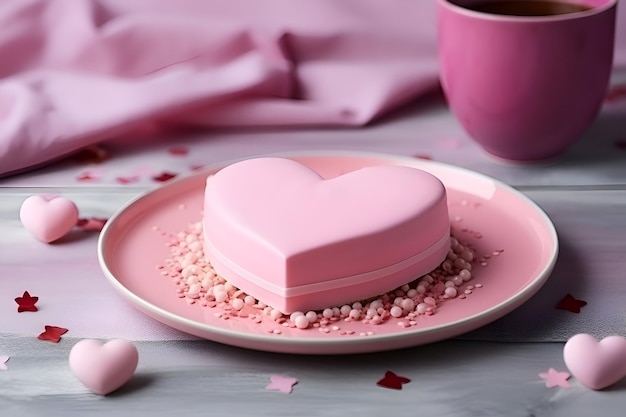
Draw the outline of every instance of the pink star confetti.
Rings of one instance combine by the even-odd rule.
[[[140,177],[147,176],[151,176],[154,172],[152,168],[148,166],[138,166],[132,171],[132,175]]]
[[[0,356],[0,370],[8,370],[8,366],[7,368],[6,363],[9,359],[9,356]]]
[[[102,218],[90,217],[92,218],[82,218],[78,219],[76,226],[81,229],[85,231],[93,231],[98,232],[102,230],[108,219]]]
[[[46,341],[50,341],[56,343],[60,341],[62,335],[68,332],[68,329],[60,327],[54,326],[45,325],[45,331],[41,333],[38,337],[38,339]]]
[[[39,310],[35,305],[39,298],[31,296],[28,291],[24,291],[23,296],[15,298],[15,302],[19,305],[17,309],[18,313],[25,312],[35,312]]]
[[[116,181],[120,184],[125,185],[139,181],[139,177],[137,176],[131,176],[127,177],[116,177]]]
[[[384,377],[377,382],[377,385],[384,388],[400,390],[402,389],[402,385],[410,382],[411,380],[408,378],[398,375],[391,371],[387,371]]]
[[[582,307],[584,307],[588,303],[585,301],[577,299],[570,294],[566,294],[564,298],[560,300],[556,307],[556,309],[562,310],[566,310],[576,314],[580,313]]]
[[[549,368],[548,372],[540,373],[539,377],[545,380],[545,384],[547,388],[551,388],[559,386],[559,387],[568,388],[572,385],[567,381],[571,376],[568,372],[558,372],[553,368]]]
[[[297,378],[289,377],[277,374],[274,374],[270,376],[271,382],[264,389],[274,391],[279,391],[286,394],[290,394],[293,390],[293,386],[297,384],[298,382]]]
[[[463,143],[460,139],[456,138],[442,138],[440,141],[441,147],[449,149],[457,149],[463,147]]]

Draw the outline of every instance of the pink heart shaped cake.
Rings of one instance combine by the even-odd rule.
[[[391,165],[367,167],[330,179],[325,179],[309,168],[293,160],[280,158],[256,158],[239,162],[226,167],[207,179],[204,204],[204,237],[205,253],[217,273],[237,287],[283,313],[314,310],[375,296],[412,281],[432,270],[443,261],[450,247],[450,228],[445,187],[435,176],[415,168]]]

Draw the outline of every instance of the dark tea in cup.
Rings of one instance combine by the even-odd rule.
[[[507,0],[505,1],[486,1],[466,6],[468,9],[480,12],[494,14],[514,16],[543,16],[565,14],[579,12],[591,9],[585,5],[555,1],[533,0]]]

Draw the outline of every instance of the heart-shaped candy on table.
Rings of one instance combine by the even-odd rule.
[[[565,363],[572,375],[583,384],[591,389],[598,390],[609,387],[626,376],[626,339],[620,336],[611,336],[598,341],[592,336],[588,334],[577,334],[569,339],[564,346],[563,354]]]
[[[75,204],[70,200],[64,197],[55,195],[34,195],[27,198],[22,204],[20,211],[20,219],[24,227],[28,230],[38,239],[43,242],[49,243],[62,237],[68,233],[76,224],[78,220],[78,210]]]
[[[332,178],[325,178],[305,165],[290,159],[265,157],[245,160],[226,167],[207,179],[203,219],[205,252],[216,272],[236,287],[284,313],[314,310],[375,296],[405,284],[432,270],[444,260],[450,247],[450,225],[445,188],[440,180],[425,171],[405,166],[384,165],[364,167]]]
[[[108,394],[116,390],[130,380],[136,369],[138,362],[138,352],[136,348],[131,342],[121,339],[115,339],[103,344],[99,340],[89,339],[84,339],[75,344],[69,354],[69,366],[74,375],[88,388],[95,393],[102,395]]]

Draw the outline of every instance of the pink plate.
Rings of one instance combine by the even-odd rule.
[[[98,251],[100,263],[105,275],[120,294],[143,312],[163,323],[185,332],[225,344],[266,351],[306,354],[345,354],[388,350],[430,343],[459,335],[494,321],[518,307],[538,291],[550,275],[558,254],[557,234],[549,218],[536,204],[519,192],[496,180],[468,170],[440,163],[393,155],[333,151],[329,152],[303,152],[275,155],[294,159],[313,168],[325,177],[332,177],[365,166],[388,164],[412,166],[426,171],[440,178],[446,187],[453,233],[464,242],[468,242],[475,248],[480,261],[474,264],[472,281],[467,282],[475,287],[465,299],[446,300],[433,316],[419,316],[412,326],[404,327],[397,324],[407,319],[392,319],[378,326],[359,322],[338,322],[334,330],[326,334],[314,328],[303,330],[286,327],[267,319],[258,325],[248,318],[231,317],[227,320],[219,317],[219,307],[213,308],[191,305],[176,295],[176,286],[170,278],[163,277],[157,268],[169,257],[167,233],[176,234],[201,219],[204,187],[207,175],[234,161],[168,183],[133,200],[108,221],[100,236]]]

